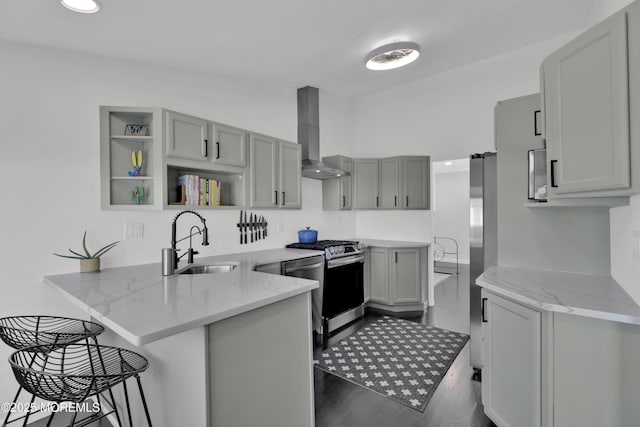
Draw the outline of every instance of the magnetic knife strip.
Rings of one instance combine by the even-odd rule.
[[[267,237],[268,233],[268,224],[264,216],[255,214],[252,212],[249,213],[241,209],[239,221],[237,225],[240,233],[240,243],[243,244],[252,243]]]

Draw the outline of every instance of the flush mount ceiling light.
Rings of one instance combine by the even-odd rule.
[[[61,0],[61,4],[66,8],[72,11],[80,13],[89,14],[97,13],[100,9],[101,6],[99,2],[95,0]]]
[[[388,70],[404,66],[416,60],[420,54],[419,45],[413,42],[395,42],[377,48],[368,53],[365,58],[365,64],[368,69],[373,70]]]
[[[445,166],[451,166],[453,163],[450,161],[446,161],[445,164]]]

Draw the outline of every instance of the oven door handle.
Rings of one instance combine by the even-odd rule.
[[[359,256],[354,256],[335,259],[327,260],[327,268],[329,269],[355,263],[364,263],[364,255],[357,255]]]
[[[285,268],[285,274],[304,270],[308,270],[320,268],[324,266],[324,262],[320,262],[322,263],[319,263],[297,267],[292,268],[288,269]]]

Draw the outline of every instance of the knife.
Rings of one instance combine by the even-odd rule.
[[[249,232],[251,237],[251,241],[253,244],[254,240],[254,217],[253,213],[250,214],[249,227],[250,227]]]
[[[259,216],[257,222],[258,225],[257,230],[257,236],[258,240],[261,240],[262,238],[262,216]]]
[[[248,242],[247,232],[248,224],[247,214],[245,210],[244,212],[243,229],[244,243],[247,244]]]
[[[238,225],[240,238],[240,244],[243,244],[242,228],[242,224],[243,210],[240,210],[240,216]]]
[[[254,216],[254,229],[253,227],[254,233],[253,231],[254,237],[254,239],[257,243],[258,239],[258,228],[259,224],[258,221],[258,217],[256,213]]]
[[[265,220],[263,216],[263,218],[264,236],[266,239],[267,235],[267,225],[268,225],[266,221],[266,218]]]

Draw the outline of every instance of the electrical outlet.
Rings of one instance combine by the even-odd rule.
[[[636,260],[640,260],[640,230],[637,230],[633,231],[633,255]]]
[[[144,234],[144,224],[141,222],[126,222],[125,224],[124,239],[142,239]]]

